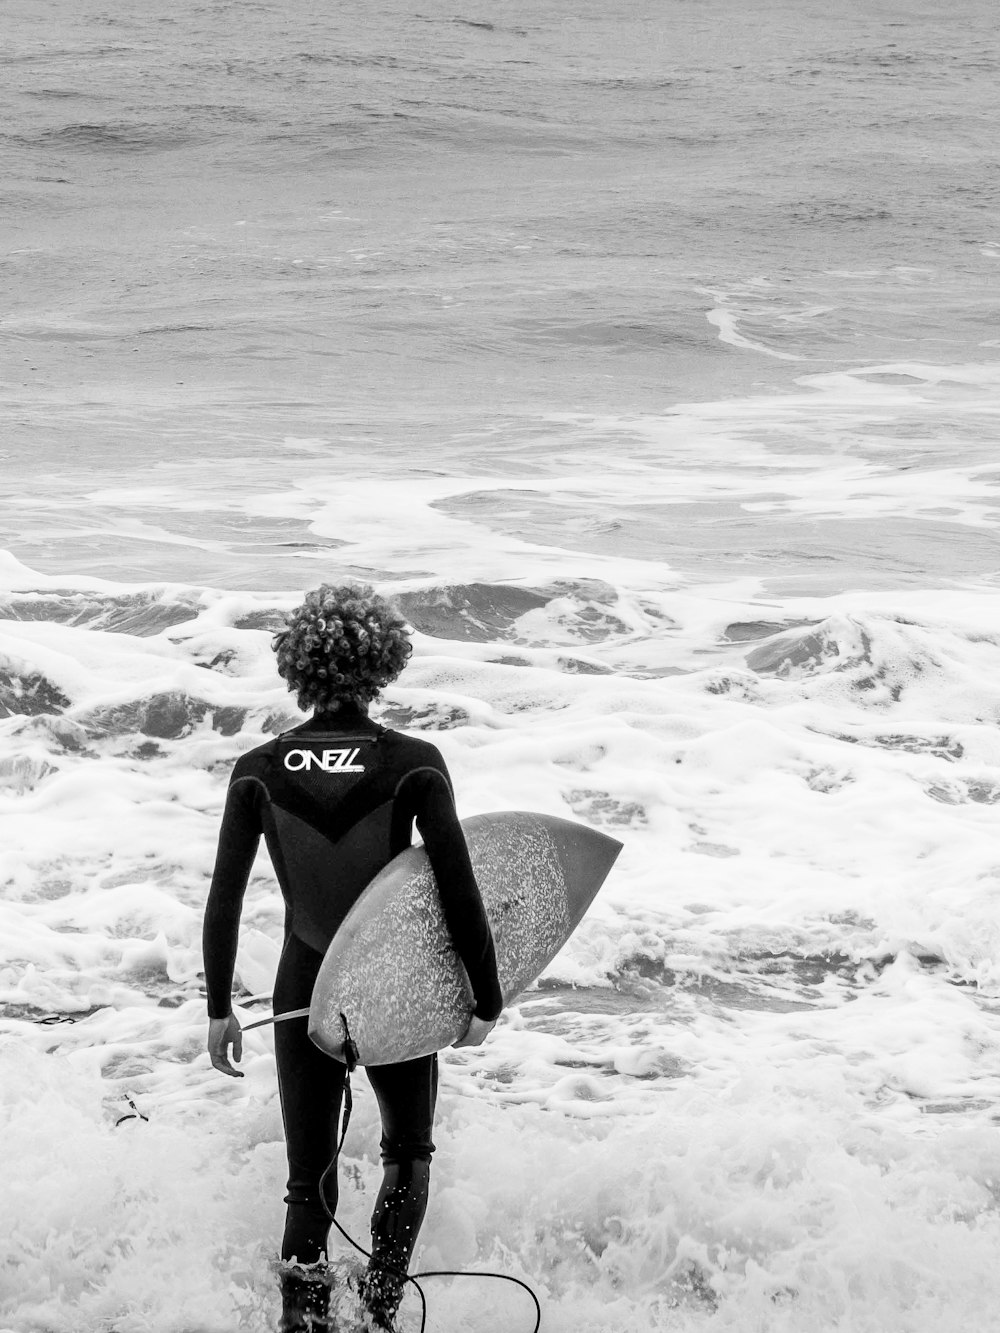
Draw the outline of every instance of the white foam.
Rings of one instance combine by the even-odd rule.
[[[719,329],[719,341],[733,346],[743,348],[777,359],[789,361],[799,361],[803,359],[798,355],[779,351],[747,337],[739,331],[739,317],[730,310],[720,306],[706,312],[705,317],[708,323]]]
[[[185,488],[163,473],[138,486],[90,488],[92,511],[149,517],[138,537],[187,514],[194,552],[217,512],[297,520],[348,544],[310,568],[335,578],[342,565],[413,599],[416,656],[384,704],[439,744],[454,775],[461,814],[531,807],[594,824],[626,843],[612,877],[568,947],[480,1049],[446,1058],[433,1200],[421,1241],[424,1266],[502,1266],[537,1285],[552,1329],[852,1329],[974,1328],[996,1299],[995,1108],[1000,1097],[998,874],[995,841],[1000,653],[990,569],[958,578],[928,564],[905,586],[789,594],[746,568],[679,567],[686,507],[719,522],[910,522],[972,542],[995,526],[996,368],[892,364],[803,378],[791,393],[678,406],[665,417],[558,419],[530,461],[499,432],[491,453],[436,472],[387,451],[368,468],[324,465],[316,436],[295,479],[262,459],[204,469]],[[241,1084],[221,1078],[207,1064],[199,973],[201,916],[228,773],[237,755],[295,719],[293,701],[273,672],[270,632],[301,593],[43,574],[3,556],[2,697],[19,708],[35,689],[44,711],[0,719],[0,845],[4,847],[0,940],[0,1051],[10,1157],[2,1236],[18,1267],[0,1271],[0,1318],[21,1329],[243,1328],[258,1333],[276,1319],[271,1275],[284,1173],[270,1034],[248,1033]],[[236,974],[244,997],[271,989],[284,910],[263,857],[247,890]],[[344,1171],[343,1217],[362,1238],[378,1183],[376,1110],[362,1083]],[[433,1318],[483,1332],[526,1316],[522,1294],[456,1281],[434,1291]],[[151,1118],[114,1127],[128,1093]],[[506,602],[475,584],[498,584],[532,595]],[[645,557],[611,542],[650,532]],[[891,434],[917,415],[922,432]]]

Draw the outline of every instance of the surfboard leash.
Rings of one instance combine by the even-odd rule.
[[[336,1168],[344,1145],[353,1107],[351,1076],[358,1064],[357,1047],[351,1038],[345,1015],[340,1014],[345,1034],[344,1053],[346,1070],[340,1137],[334,1154],[319,1180],[319,1194],[322,1205],[330,1221],[344,1239],[366,1259],[372,1259],[372,1254],[353,1238],[339,1222],[327,1204],[325,1189],[327,1179]],[[475,1277],[506,1281],[514,1284],[526,1291],[535,1308],[535,1320],[532,1333],[539,1333],[541,1322],[541,1307],[536,1294],[528,1283],[511,1275],[489,1271],[447,1270],[429,1270],[412,1274],[385,1264],[387,1270],[415,1287],[421,1302],[421,1320],[419,1333],[425,1333],[427,1317],[427,1299],[418,1279],[437,1277]]]

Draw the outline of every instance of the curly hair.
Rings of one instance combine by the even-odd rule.
[[[304,602],[286,618],[287,628],[275,634],[273,642],[279,674],[286,680],[289,691],[296,693],[300,709],[334,713],[346,704],[367,705],[385,686],[399,675],[411,655],[412,646],[406,621],[392,603],[364,584],[323,585],[307,594]]]

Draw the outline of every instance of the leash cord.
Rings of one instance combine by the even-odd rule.
[[[347,1070],[344,1088],[344,1104],[339,1141],[334,1154],[319,1180],[319,1194],[322,1205],[330,1221],[344,1239],[365,1258],[371,1259],[372,1255],[344,1229],[327,1204],[325,1186],[327,1179],[337,1166],[345,1140],[353,1106],[351,1075],[357,1065],[357,1048],[350,1038],[345,1017],[340,1015],[347,1036],[344,1051]],[[510,1282],[526,1291],[534,1306],[536,1319],[531,1333],[539,1333],[541,1322],[541,1308],[536,1293],[527,1283],[511,1275],[489,1271],[429,1270],[411,1275],[389,1265],[382,1265],[390,1272],[414,1286],[421,1301],[421,1320],[419,1333],[425,1333],[427,1316],[427,1299],[418,1279],[437,1277],[477,1277]]]
[[[345,1033],[344,1054],[347,1071],[345,1080],[343,1110],[339,1140],[332,1158],[320,1178],[318,1189],[321,1203],[329,1220],[343,1238],[366,1259],[372,1259],[371,1253],[352,1237],[335,1217],[327,1202],[325,1188],[327,1179],[336,1168],[344,1145],[353,1107],[351,1076],[358,1063],[357,1047],[350,1037],[346,1017],[340,1014]],[[446,1270],[428,1270],[411,1275],[390,1265],[382,1264],[388,1271],[414,1286],[421,1302],[421,1320],[419,1333],[426,1333],[427,1303],[426,1296],[418,1280],[437,1277],[467,1277],[506,1281],[523,1289],[531,1299],[536,1314],[532,1333],[539,1333],[542,1318],[540,1304],[536,1294],[528,1283],[511,1275],[490,1271]],[[271,1016],[244,1026],[243,1031],[309,1015],[311,1011],[307,1008]],[[136,1118],[148,1120],[126,1092],[124,1099],[131,1108],[132,1114],[127,1114],[116,1120],[116,1127],[126,1120]],[[75,1020],[53,1015],[39,1020],[44,1023]]]
[[[123,1098],[131,1108],[131,1112],[120,1116],[115,1122],[116,1128],[124,1122],[133,1119],[139,1119],[148,1123],[149,1117],[140,1111],[130,1094],[127,1092],[123,1094]]]

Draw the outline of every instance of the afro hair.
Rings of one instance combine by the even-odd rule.
[[[277,658],[277,669],[303,711],[335,712],[346,704],[364,707],[377,696],[381,689],[399,675],[412,653],[407,622],[393,605],[367,585],[349,584],[336,586],[325,584],[307,594],[304,602],[287,617],[286,628],[275,635],[273,645]]]

